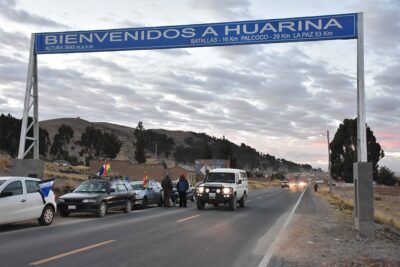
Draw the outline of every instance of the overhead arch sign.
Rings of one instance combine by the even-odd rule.
[[[354,166],[355,192],[355,227],[365,233],[373,233],[373,211],[372,166],[367,160],[366,118],[365,107],[364,71],[364,23],[363,13],[343,14],[279,19],[203,24],[102,30],[32,33],[27,80],[18,156],[22,161],[33,148],[33,159],[39,159],[38,79],[37,54],[46,54],[92,52],[177,48],[221,46],[317,41],[344,39],[357,39],[357,162]],[[32,122],[28,125],[29,112],[33,109]],[[26,135],[33,127],[33,136]],[[26,146],[25,140],[33,141],[30,145]]]
[[[177,48],[193,47],[239,45],[291,42],[317,41],[339,39],[353,39],[358,37],[357,26],[358,13],[308,17],[247,21],[188,25],[136,28],[84,31],[55,32],[39,33],[35,34],[35,53],[38,54],[111,51],[132,50]]]

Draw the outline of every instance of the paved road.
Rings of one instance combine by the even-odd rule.
[[[270,247],[301,195],[300,191],[294,192],[277,188],[250,192],[247,207],[231,211],[223,207],[217,208],[208,205],[205,210],[197,210],[192,202],[188,208],[161,208],[157,207],[134,211],[130,214],[114,213],[99,219],[88,216],[75,216],[58,220],[49,227],[3,227],[0,233],[0,266],[25,266],[29,265],[44,266],[205,266],[258,266]],[[304,199],[309,194],[304,194]]]

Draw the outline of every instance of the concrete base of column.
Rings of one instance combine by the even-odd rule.
[[[11,175],[14,176],[19,176],[32,177],[36,178],[43,179],[44,169],[44,163],[42,160],[38,159],[14,159],[12,162],[12,166]]]
[[[374,215],[373,196],[373,178],[372,163],[366,162],[359,162],[353,164],[354,190],[354,225],[355,229],[359,231],[362,236],[370,237],[374,235],[375,231]]]

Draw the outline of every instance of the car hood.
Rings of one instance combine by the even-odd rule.
[[[103,194],[104,193],[77,193],[71,192],[73,193],[69,193],[60,197],[62,199],[80,199],[91,198],[95,198]]]
[[[231,183],[214,182],[208,182],[201,184],[198,186],[214,187],[235,187],[235,184]]]

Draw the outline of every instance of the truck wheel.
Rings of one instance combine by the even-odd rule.
[[[39,224],[45,226],[50,225],[52,222],[54,218],[54,210],[52,206],[48,205],[43,209],[41,216],[38,220]]]
[[[239,204],[241,208],[244,208],[245,206],[246,201],[247,197],[247,195],[248,194],[244,193],[242,198],[240,199]]]
[[[205,202],[199,199],[198,199],[196,203],[197,205],[197,207],[199,210],[203,210],[205,206]]]
[[[229,209],[233,211],[236,210],[237,206],[237,195],[235,194],[232,199],[230,203],[229,204]]]

